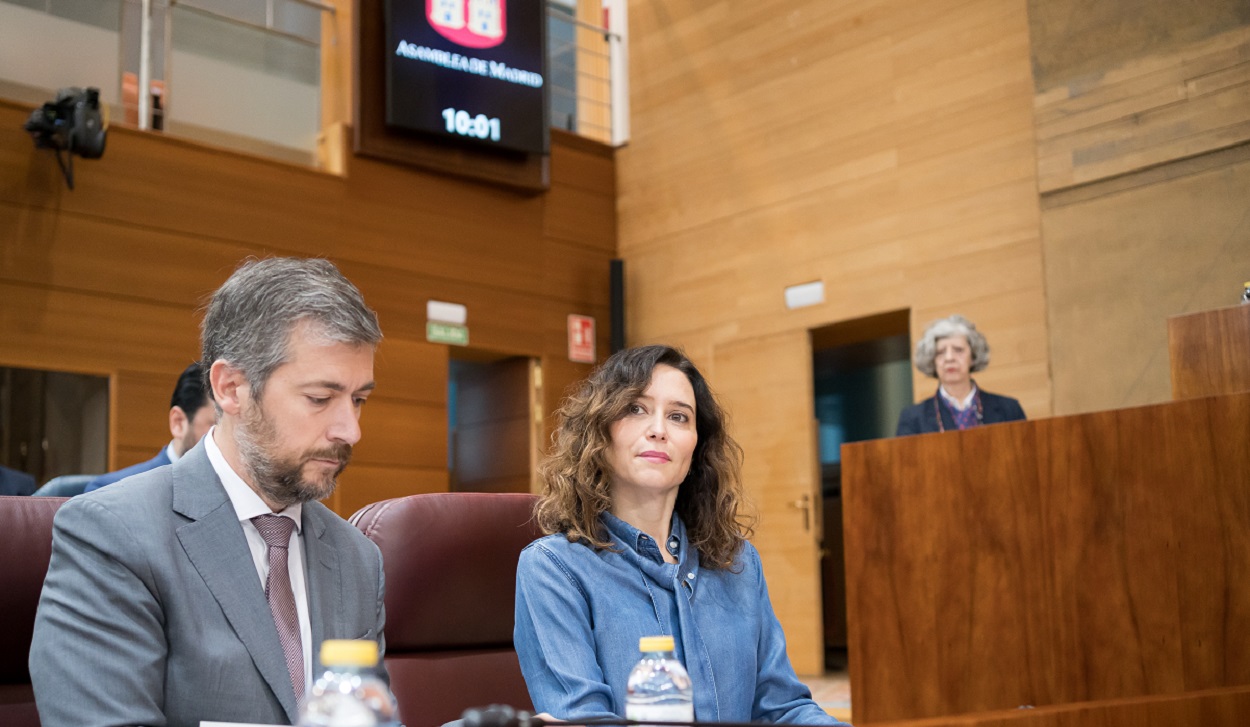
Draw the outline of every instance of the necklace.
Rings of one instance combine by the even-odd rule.
[[[935,416],[939,433],[945,431],[944,423],[941,416],[941,408],[944,404],[951,412],[952,419],[957,420],[956,412],[945,400],[940,387],[938,391],[935,395]],[[983,412],[980,391],[973,380],[973,385],[975,389],[974,397],[972,405],[975,409],[976,423],[970,426],[980,426],[983,422]],[[961,431],[965,426],[958,426]]]

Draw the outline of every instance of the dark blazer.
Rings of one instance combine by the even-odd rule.
[[[938,432],[937,416],[941,416],[946,431],[955,431],[957,427],[947,407],[939,406],[937,394],[917,404],[907,407],[901,412],[897,427],[896,436]],[[982,424],[990,424],[1023,420],[1027,418],[1017,399],[994,394],[980,390],[982,409]]]
[[[164,725],[168,727],[198,727],[201,720],[293,725],[298,709],[277,631],[241,525],[201,442],[174,464],[132,477],[124,487],[112,487],[70,499],[55,515],[51,560],[37,612],[28,665],[42,727],[97,727],[105,725]],[[315,501],[302,506],[302,524],[313,660],[325,638],[383,640],[383,573],[379,549],[354,527]]]
[[[25,472],[0,465],[0,495],[11,496],[22,496],[31,495],[36,489],[34,476]]]
[[[98,476],[84,487],[83,492],[91,492],[95,490],[114,483],[128,477],[152,470],[163,465],[172,464],[168,452],[168,444],[160,450],[157,456],[147,461],[140,463],[112,472]]]

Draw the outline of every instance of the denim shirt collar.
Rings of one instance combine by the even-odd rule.
[[[698,580],[699,570],[697,553],[689,546],[685,524],[675,511],[672,516],[668,541],[665,547],[679,560],[676,565],[665,562],[656,542],[651,536],[608,512],[604,513],[599,517],[615,542],[634,558],[639,568],[649,579],[667,590],[676,591],[678,583],[685,582],[687,596],[692,597]]]

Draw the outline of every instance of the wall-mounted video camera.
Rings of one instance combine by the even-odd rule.
[[[107,132],[106,106],[102,114],[98,88],[71,88],[59,89],[55,101],[46,103],[32,113],[24,127],[31,135],[37,148],[48,148],[54,150],[69,187],[73,189],[73,156],[77,155],[87,159],[98,159],[104,154]],[[62,157],[62,152],[66,153],[68,164]]]

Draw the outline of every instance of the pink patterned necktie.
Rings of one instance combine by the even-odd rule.
[[[251,519],[267,545],[268,573],[265,586],[266,596],[277,630],[297,702],[302,699],[305,681],[304,676],[303,653],[298,617],[288,569],[288,548],[295,523],[292,518],[269,514],[255,517]]]

